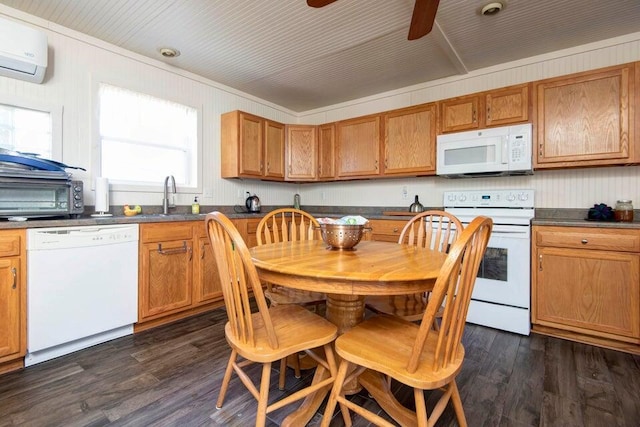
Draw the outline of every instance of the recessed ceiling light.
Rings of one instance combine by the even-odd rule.
[[[172,48],[168,48],[164,47],[166,48],[160,48],[159,51],[162,56],[166,58],[172,58],[176,57],[180,55],[180,52],[177,50]]]
[[[501,11],[503,7],[503,4],[499,2],[493,2],[484,6],[481,11],[481,14],[487,16],[494,15]]]

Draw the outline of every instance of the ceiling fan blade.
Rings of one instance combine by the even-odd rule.
[[[431,32],[434,22],[439,3],[439,0],[416,0],[415,3],[411,22],[408,36],[408,40],[416,40]]]
[[[307,2],[308,6],[312,7],[317,8],[323,7],[336,1],[337,0],[307,0]]]

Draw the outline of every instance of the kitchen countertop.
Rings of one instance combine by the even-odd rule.
[[[9,221],[5,219],[0,219],[0,229],[15,229],[75,226],[84,226],[141,223],[149,223],[204,220],[206,213],[219,210],[232,219],[260,218],[268,212],[281,207],[262,207],[261,213],[236,212],[233,206],[201,206],[201,214],[190,214],[190,206],[180,206],[172,209],[168,215],[161,214],[161,207],[154,207],[146,208],[142,214],[131,216],[125,216],[121,214],[115,214],[109,217],[91,217],[89,213],[77,218],[34,218],[23,221]],[[369,219],[394,219],[407,220],[414,215],[407,211],[407,216],[393,216],[383,215],[382,211],[403,211],[407,208],[371,207],[336,207],[316,206],[306,207],[301,208],[317,217],[327,216],[332,217],[338,217],[346,215],[361,215]],[[121,207],[111,208],[111,212],[123,212]],[[93,212],[93,207],[87,207],[86,212]]]
[[[97,225],[137,223],[149,223],[204,220],[206,213],[219,210],[232,219],[259,218],[270,211],[279,208],[280,206],[267,207],[263,206],[261,213],[254,214],[235,211],[233,206],[201,206],[201,214],[190,214],[190,206],[180,206],[174,209],[167,215],[161,214],[161,206],[145,208],[145,213],[129,217],[122,214],[109,217],[91,217],[89,213],[79,218],[60,218],[30,219],[21,222],[4,220],[0,220],[0,229],[10,229]],[[585,220],[587,209],[559,209],[537,208],[535,218],[531,220],[532,225],[551,226],[640,229],[640,210],[634,211],[634,222],[606,222]],[[368,219],[403,220],[409,220],[414,214],[407,211],[407,216],[395,215],[384,215],[383,212],[398,211],[405,211],[405,207],[396,208],[390,207],[353,207],[303,206],[302,209],[317,217],[338,217],[346,215],[361,215]],[[122,212],[121,207],[114,207],[111,212]],[[88,207],[87,212],[93,211],[92,207]],[[439,206],[428,209],[441,209]]]
[[[537,208],[535,214],[535,218],[531,220],[532,225],[547,226],[585,227],[606,228],[617,228],[640,229],[640,210],[634,210],[634,222],[598,221],[586,220],[588,209],[555,209]]]

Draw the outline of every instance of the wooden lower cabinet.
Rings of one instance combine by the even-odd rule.
[[[0,373],[22,368],[24,364],[24,357],[26,353],[26,249],[25,241],[26,236],[24,229],[0,231]]]
[[[372,229],[371,234],[371,240],[397,243],[402,230],[409,220],[394,220],[374,219],[369,221],[369,225]]]
[[[257,225],[261,220],[263,216],[259,216],[261,217],[238,219],[233,221],[240,234],[245,242],[249,248],[253,247],[257,245]]]
[[[202,223],[194,224],[194,237],[195,241],[194,254],[194,285],[193,301],[195,305],[199,305],[222,300],[222,290],[216,262],[214,256],[206,231],[203,220]]]
[[[215,308],[222,305],[222,294],[217,269],[202,220],[198,221],[140,224],[139,272],[139,315],[135,330],[139,331]]]
[[[630,352],[640,353],[640,230],[534,226],[532,244],[532,317],[533,331]]]

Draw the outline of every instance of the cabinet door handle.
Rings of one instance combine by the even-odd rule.
[[[17,285],[17,271],[15,267],[12,267],[11,269],[11,273],[13,277],[12,289],[16,289]]]
[[[200,259],[204,259],[205,255],[205,246],[203,243],[201,246],[200,255]]]
[[[472,112],[472,122],[475,123],[476,121],[476,109],[474,108]]]
[[[543,271],[542,262],[542,255],[539,255],[539,271]]]
[[[491,119],[490,111],[490,107],[487,107],[486,113],[487,115],[487,121],[490,121]]]
[[[165,250],[162,249],[162,244],[158,242],[158,247],[157,252],[162,255],[170,255],[182,253],[186,253],[188,252],[190,248],[188,248],[187,243],[186,241],[183,242],[183,246],[184,247]]]
[[[583,244],[587,244],[588,242],[588,240],[586,239],[582,239],[581,242]]]

